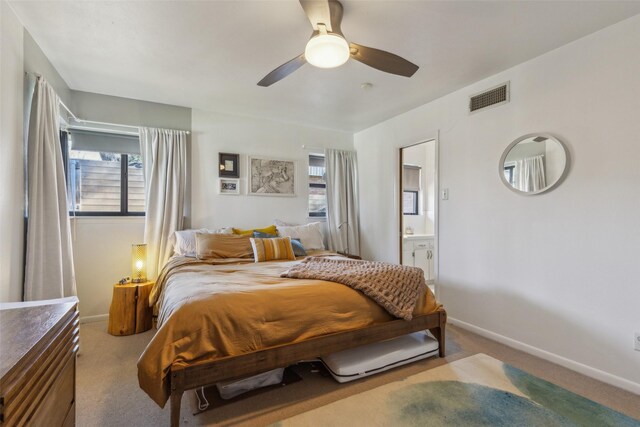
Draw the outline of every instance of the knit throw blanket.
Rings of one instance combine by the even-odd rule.
[[[324,280],[340,283],[362,292],[373,300],[393,316],[407,320],[411,320],[419,296],[426,285],[423,271],[419,268],[404,266],[381,262],[339,259],[319,257],[308,257],[301,262],[282,274],[280,277]]]

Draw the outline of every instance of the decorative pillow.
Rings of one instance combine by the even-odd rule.
[[[173,233],[174,250],[175,254],[182,256],[195,257],[196,253],[196,245],[195,232],[209,232],[205,228],[196,230],[192,229],[177,231]]]
[[[196,240],[196,257],[199,259],[222,258],[253,258],[253,251],[249,236],[243,236],[231,234],[225,234],[203,233],[198,232],[195,234]]]
[[[318,222],[305,225],[295,226],[278,226],[277,229],[280,236],[286,237],[286,236],[299,239],[306,250],[325,249],[323,240],[322,227],[322,223]]]
[[[308,256],[304,248],[299,239],[295,239],[291,238],[291,243],[294,253],[296,257],[301,256]],[[277,238],[278,236],[274,234],[262,233],[263,232],[254,231],[253,236],[255,238]]]
[[[288,237],[274,237],[272,238],[250,238],[252,248],[255,262],[260,262],[276,260],[295,260],[295,255],[291,243],[291,239]]]
[[[221,228],[214,230],[209,230],[205,228],[199,229],[192,229],[176,231],[170,240],[173,245],[175,254],[188,257],[196,257],[196,239],[195,235],[197,232],[206,233],[231,234],[233,233],[231,226],[225,228]]]
[[[248,229],[241,229],[233,228],[233,232],[234,234],[243,235],[253,236],[253,233],[256,231],[269,234],[277,235],[277,229],[275,225],[273,225],[266,227],[262,228]]]

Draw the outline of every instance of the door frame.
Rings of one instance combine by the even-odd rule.
[[[403,224],[403,185],[402,174],[404,162],[404,149],[433,141],[435,145],[434,149],[434,228],[434,285],[437,292],[439,275],[439,259],[440,255],[439,244],[440,233],[439,228],[440,204],[440,167],[439,132],[436,132],[436,136],[428,138],[409,144],[398,147],[398,197],[397,226],[399,246],[398,247],[398,264],[402,264],[403,250],[403,237],[404,233]]]

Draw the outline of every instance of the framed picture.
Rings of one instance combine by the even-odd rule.
[[[240,178],[239,171],[239,154],[223,153],[219,153],[219,177],[236,178]]]
[[[295,197],[296,162],[292,160],[273,159],[269,158],[249,157],[249,188],[248,193],[251,195],[274,196],[286,196]]]
[[[238,195],[240,194],[240,179],[219,178],[219,194],[223,194]]]

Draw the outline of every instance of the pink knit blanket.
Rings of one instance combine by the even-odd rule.
[[[407,320],[411,320],[418,298],[423,292],[426,285],[423,271],[419,268],[380,262],[340,259],[321,257],[308,257],[301,262],[282,274],[280,277],[324,280],[340,283],[362,292],[381,306],[392,315]]]

